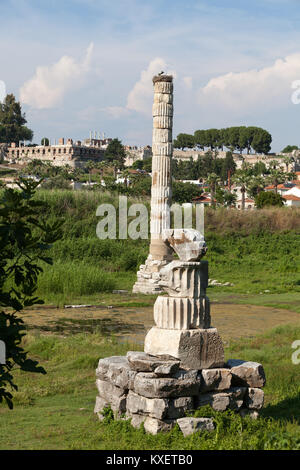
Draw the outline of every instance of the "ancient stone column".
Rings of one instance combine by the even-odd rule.
[[[151,201],[151,236],[150,253],[154,259],[160,260],[171,259],[171,253],[162,239],[162,230],[170,228],[171,183],[172,133],[173,109],[173,89],[172,76],[157,76],[153,77],[154,89],[153,120],[152,156],[152,178]]]
[[[133,292],[139,292],[149,294],[163,291],[159,285],[160,275],[159,276],[160,269],[172,260],[172,254],[170,248],[162,241],[162,234],[163,230],[170,228],[171,180],[172,136],[173,114],[173,77],[168,75],[159,75],[153,77],[154,92],[153,115],[152,160],[151,215],[151,232],[150,253],[146,261],[145,265],[141,265],[137,275],[138,279],[133,288]]]

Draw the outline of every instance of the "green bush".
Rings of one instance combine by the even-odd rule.
[[[255,197],[255,201],[256,207],[260,209],[265,207],[274,206],[279,206],[279,207],[283,206],[283,199],[279,193],[276,193],[272,191],[262,191]]]

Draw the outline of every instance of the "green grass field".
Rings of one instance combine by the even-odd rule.
[[[50,222],[59,217],[64,220],[62,239],[55,243],[49,254],[54,258],[54,266],[44,266],[44,273],[40,276],[38,294],[49,304],[59,305],[92,301],[117,289],[131,290],[139,265],[145,261],[149,250],[149,240],[133,240],[129,238],[125,240],[100,240],[96,235],[96,226],[100,219],[96,214],[97,206],[102,203],[112,203],[117,209],[119,196],[103,192],[84,191],[76,192],[61,190],[39,190],[36,197],[48,203],[47,218]],[[205,236],[207,243],[210,278],[233,283],[234,287],[214,288],[214,292],[249,295],[254,294],[263,295],[267,290],[272,294],[300,293],[300,210],[285,208],[257,211],[241,211],[221,209],[205,211]],[[145,202],[149,206],[149,201],[130,199],[127,205],[137,202]]]
[[[43,335],[37,331],[29,333],[25,340],[25,347],[47,370],[46,376],[15,372],[19,389],[14,398],[15,408],[11,411],[1,404],[0,449],[161,449],[300,449],[300,365],[291,364],[292,341],[300,339],[300,327],[283,326],[257,337],[228,344],[225,356],[261,362],[266,369],[267,383],[265,388],[266,404],[258,420],[242,419],[230,412],[219,414],[206,409],[195,412],[213,415],[217,430],[210,434],[197,434],[184,438],[177,427],[169,433],[153,436],[146,434],[143,429],[133,429],[128,421],[105,421],[100,423],[93,413],[96,391],[94,373],[99,358],[114,355],[122,355],[138,346],[124,343],[114,337],[104,337],[98,332],[67,336]],[[273,307],[300,312],[300,211],[291,209],[245,212],[221,210],[207,211],[205,222],[210,278],[233,283],[233,287],[209,287],[208,296],[215,302],[242,303]],[[38,191],[37,197],[48,202],[47,217],[49,221],[59,218],[64,218],[62,239],[51,248],[50,253],[54,260],[53,266],[44,266],[44,271],[39,278],[38,293],[46,304],[58,305],[87,303],[120,306],[147,306],[153,304],[155,297],[130,294],[138,266],[143,263],[148,253],[148,240],[99,240],[96,235],[96,208],[100,203],[109,202],[117,206],[118,198],[105,193],[57,191]],[[116,289],[127,289],[129,294],[123,296],[111,293]]]
[[[96,392],[95,381],[95,369],[99,358],[114,355],[123,355],[130,349],[136,349],[135,345],[120,342],[112,338],[106,338],[98,334],[81,334],[65,337],[30,335],[26,337],[26,347],[34,358],[38,359],[47,371],[46,375],[23,373],[16,373],[19,390],[16,394],[14,411],[8,410],[4,405],[0,406],[0,449],[92,449],[123,450],[156,449],[160,450],[205,449],[300,449],[300,365],[293,365],[291,359],[293,341],[300,338],[300,328],[280,327],[265,334],[249,340],[232,343],[226,349],[226,357],[242,358],[262,362],[266,371],[267,383],[265,390],[265,406],[258,420],[242,419],[232,412],[218,413],[206,407],[195,412],[195,416],[213,416],[217,429],[211,433],[200,433],[184,438],[177,426],[170,433],[153,436],[145,433],[142,427],[137,430],[131,427],[129,421],[99,421],[93,413]]]

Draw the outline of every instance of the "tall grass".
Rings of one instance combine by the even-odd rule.
[[[47,218],[52,221],[57,218],[62,218],[64,222],[62,237],[50,250],[49,255],[53,257],[54,267],[44,267],[45,271],[40,277],[38,293],[49,302],[57,302],[58,297],[67,299],[72,302],[72,296],[80,297],[124,288],[131,289],[138,268],[146,259],[149,249],[149,240],[115,239],[100,240],[96,234],[96,227],[100,219],[96,215],[97,207],[103,203],[111,203],[118,209],[119,197],[103,191],[38,190],[35,197],[47,203]],[[230,281],[235,286],[225,288],[230,292],[259,293],[265,289],[274,292],[285,292],[291,290],[300,290],[300,209],[287,208],[247,211],[221,209],[214,210],[208,208],[205,212],[205,236],[208,247],[207,257],[209,261],[210,277],[225,282]],[[149,200],[129,198],[128,205],[143,201],[149,206]]]

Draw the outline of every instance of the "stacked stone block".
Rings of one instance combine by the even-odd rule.
[[[141,352],[128,352],[126,356],[116,356],[100,359],[96,373],[96,383],[99,394],[96,399],[95,412],[99,418],[103,418],[103,408],[111,407],[116,419],[124,418],[131,419],[131,423],[134,427],[138,427],[143,423],[146,431],[153,434],[169,430],[178,423],[184,434],[189,434],[189,428],[210,430],[214,428],[212,419],[202,418],[198,419],[190,418],[186,416],[202,406],[209,405],[217,411],[233,410],[243,416],[249,415],[256,419],[264,401],[264,393],[262,388],[265,384],[265,373],[260,363],[230,360],[222,367],[210,369],[194,370],[182,369],[180,361],[170,356],[163,356],[157,357]]]

